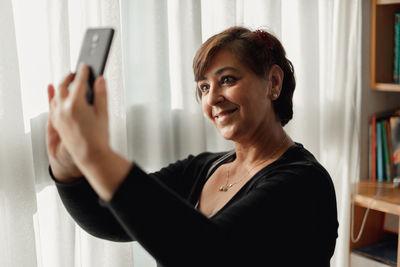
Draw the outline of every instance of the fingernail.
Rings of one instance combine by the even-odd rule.
[[[83,71],[85,67],[85,63],[80,63],[79,72],[82,72]]]
[[[101,88],[104,87],[105,87],[105,81],[103,77],[104,76],[101,76],[97,78],[96,81],[97,86]]]

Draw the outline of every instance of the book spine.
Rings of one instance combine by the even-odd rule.
[[[386,180],[386,182],[390,182],[390,168],[388,150],[388,146],[387,137],[386,128],[385,124],[386,120],[380,121],[381,127],[382,134],[381,132],[382,139],[383,157],[384,177],[384,180]]]
[[[389,163],[390,181],[391,182],[393,182],[394,175],[393,174],[394,167],[393,163],[393,159],[392,142],[392,137],[390,123],[390,118],[386,120],[385,119],[386,136],[388,152]]]
[[[372,153],[371,162],[370,162],[372,166],[371,171],[371,180],[374,182],[376,182],[376,142],[376,116],[374,115],[373,114],[371,120],[372,128],[371,126],[372,131],[371,132],[372,136],[371,138],[372,148],[371,146]]]
[[[371,181],[372,181],[372,123],[369,123],[368,132],[368,138],[369,142],[368,145],[368,172],[369,176],[368,176]]]
[[[399,37],[400,39],[400,14],[398,13],[395,14],[394,34],[394,60],[393,75],[393,79],[394,83],[399,83],[399,59],[400,53],[399,49],[400,43]]]
[[[393,177],[396,178],[400,178],[400,117],[398,116],[394,116],[390,118],[391,133],[392,139],[392,147],[393,167]]]
[[[376,131],[377,137],[376,135],[377,145],[377,180],[378,182],[382,182],[383,180],[383,161],[382,144],[381,139],[382,141],[381,134],[381,125],[378,121],[376,124]]]
[[[400,83],[400,13],[397,13],[395,16],[395,20],[397,31],[396,37],[397,41],[396,47],[397,49],[397,55],[395,59],[397,63],[397,83]]]

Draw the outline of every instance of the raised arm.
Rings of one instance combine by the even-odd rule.
[[[134,241],[125,231],[108,209],[100,204],[98,196],[90,186],[84,177],[71,183],[62,183],[55,180],[50,168],[50,173],[53,178],[62,201],[66,209],[80,227],[93,236],[111,241],[122,242]]]
[[[54,181],[62,201],[67,210],[81,228],[94,236],[113,241],[119,241],[123,242],[136,240],[134,236],[129,236],[107,207],[103,205],[104,201],[101,201],[97,193],[92,188],[85,177],[76,178],[71,182],[61,182],[56,179],[50,166],[49,171],[50,175]],[[194,164],[190,164],[194,157],[190,155],[187,159],[181,160],[162,169],[159,172],[148,175],[157,180],[183,198],[187,198],[190,193],[193,181],[184,180],[182,176],[186,168],[198,168]]]

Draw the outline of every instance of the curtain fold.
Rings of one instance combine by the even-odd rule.
[[[36,207],[36,201],[33,176],[32,155],[29,140],[25,134],[22,102],[20,90],[20,75],[18,67],[18,58],[13,10],[11,0],[0,1],[0,34],[2,38],[0,46],[0,169],[0,266],[36,266],[36,259],[33,217]]]
[[[170,107],[171,100],[169,92],[169,85],[170,81],[168,63],[168,24],[167,1],[157,1],[153,0],[147,1],[134,0],[132,1],[122,1],[122,7],[123,29],[125,41],[124,45],[125,79],[126,88],[130,88],[126,92],[126,101],[128,144],[128,154],[130,159],[135,160],[139,165],[148,170],[155,170],[158,166],[167,164],[173,156],[172,135]]]
[[[6,41],[0,44],[0,99],[1,103],[0,130],[0,176],[1,180],[0,192],[0,222],[2,238],[0,242],[0,266],[69,266],[133,266],[132,244],[115,243],[94,238],[81,230],[73,221],[62,205],[57,192],[48,174],[48,161],[45,146],[45,127],[47,119],[47,84],[51,82],[57,85],[69,71],[75,71],[75,66],[84,32],[87,27],[111,26],[117,29],[105,74],[109,88],[110,126],[112,147],[122,154],[126,155],[126,131],[122,56],[120,7],[118,1],[65,1],[39,0],[34,2],[21,0],[1,1],[1,18],[4,22],[0,27],[2,34]]]
[[[47,119],[47,104],[46,87],[49,82],[56,84],[70,71],[74,71],[84,30],[92,26],[113,26],[116,32],[105,75],[107,81],[110,118],[111,143],[115,150],[133,160],[147,171],[154,171],[188,155],[208,151],[221,151],[233,149],[233,144],[223,139],[203,114],[200,105],[195,99],[195,85],[192,72],[193,57],[201,43],[214,34],[230,26],[243,25],[255,30],[261,28],[269,30],[281,40],[295,69],[297,85],[294,95],[294,118],[285,128],[294,140],[304,144],[328,170],[334,181],[337,194],[340,229],[336,250],[331,266],[346,267],[348,263],[350,181],[359,175],[359,114],[360,86],[359,82],[360,38],[360,0],[297,1],[291,0],[262,1],[224,0],[172,0],[168,1],[114,0],[86,1],[68,0],[1,0],[0,5],[0,34],[4,37],[0,45],[0,228],[0,266],[39,266],[43,267],[78,266],[120,266],[155,267],[155,262],[137,243],[119,244],[91,237],[80,229],[65,210],[47,171],[48,161],[45,146],[45,127]]]
[[[320,114],[321,107],[317,100],[324,87],[320,87],[319,82],[319,78],[320,68],[319,59],[322,55],[319,49],[320,45],[326,45],[327,40],[323,40],[319,44],[318,26],[321,22],[317,19],[319,13],[318,8],[320,0],[311,0],[304,3],[297,1],[282,1],[282,35],[281,39],[286,50],[288,58],[291,60],[294,66],[296,81],[296,88],[294,92],[293,102],[294,110],[293,120],[287,124],[287,130],[296,141],[304,144],[314,155],[319,160],[320,148],[319,143],[315,140],[319,140]]]
[[[321,32],[330,33],[325,36],[326,48],[322,62],[324,73],[321,80],[321,84],[325,89],[321,90],[320,99],[321,112],[320,125],[321,162],[326,166],[332,177],[336,188],[338,209],[339,227],[335,256],[332,262],[332,266],[348,266],[349,262],[350,200],[350,185],[359,179],[360,173],[360,150],[361,86],[360,76],[361,48],[361,1],[334,1],[322,7],[325,14],[329,13],[330,20],[321,20]]]

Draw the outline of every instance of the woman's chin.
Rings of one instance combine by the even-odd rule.
[[[234,141],[237,134],[235,134],[236,132],[231,129],[219,129],[219,132],[222,137],[226,140],[229,140]]]

